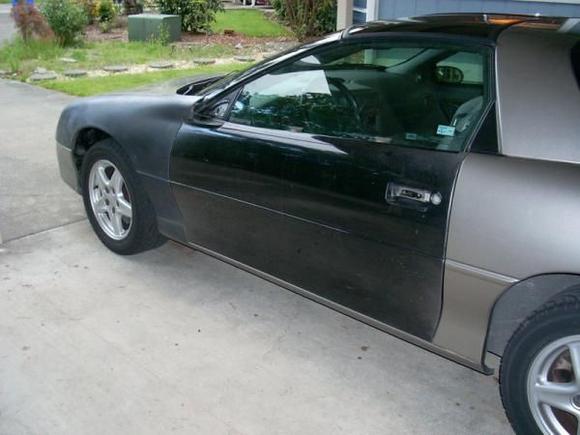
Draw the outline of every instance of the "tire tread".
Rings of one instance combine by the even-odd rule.
[[[563,318],[570,316],[580,316],[580,294],[577,290],[565,292],[555,297],[537,309],[522,322],[511,337],[506,347],[500,368],[500,396],[509,421],[517,434],[528,435],[536,434],[541,435],[541,431],[537,427],[535,432],[530,428],[530,424],[522,419],[519,411],[515,409],[512,397],[513,393],[509,378],[514,373],[514,369],[521,361],[519,357],[525,344],[525,339],[535,333],[539,333],[543,330],[555,327]]]

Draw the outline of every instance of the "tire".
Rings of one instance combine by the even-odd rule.
[[[555,434],[578,433],[578,416],[580,416],[580,295],[572,293],[561,296],[547,303],[530,316],[518,329],[510,340],[503,355],[500,372],[500,388],[502,400],[507,415],[517,435]],[[551,399],[545,399],[540,389],[553,388],[571,388],[558,401],[558,407],[534,404],[539,403],[547,404]],[[563,402],[567,411],[559,410]],[[577,355],[576,364],[572,355]]]
[[[81,168],[82,195],[85,209],[90,223],[94,231],[103,244],[112,251],[121,255],[129,255],[146,251],[159,246],[164,242],[164,238],[158,233],[156,213],[128,157],[121,147],[113,139],[105,139],[92,146],[84,157]],[[130,206],[124,208],[130,211],[131,217],[123,216],[120,225],[105,225],[114,220],[109,216],[120,216],[121,207],[115,208],[113,202],[117,196],[102,200],[107,202],[107,207],[112,206],[106,213],[98,213],[94,210],[104,204],[94,205],[97,201],[90,198],[99,197],[101,189],[91,184],[91,172],[94,168],[96,174],[105,167],[113,174],[118,170],[122,178],[122,187],[120,191],[123,198]],[[107,188],[99,182],[102,187],[107,190],[107,195],[113,195],[112,185]],[[114,231],[120,227],[121,231]]]

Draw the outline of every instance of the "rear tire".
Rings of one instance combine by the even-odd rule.
[[[82,195],[86,213],[93,229],[103,244],[113,252],[123,255],[129,255],[141,252],[160,246],[164,242],[164,238],[158,233],[156,213],[136,173],[132,167],[130,160],[121,147],[113,139],[105,139],[92,146],[84,157],[81,168]]]
[[[579,433],[580,403],[580,296],[576,294],[566,294],[544,305],[525,321],[514,334],[505,350],[500,371],[500,387],[502,400],[507,416],[517,434],[528,435]]]

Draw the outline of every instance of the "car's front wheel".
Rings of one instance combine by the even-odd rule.
[[[163,238],[158,234],[155,212],[151,203],[139,181],[129,159],[119,145],[111,139],[106,139],[92,146],[83,159],[81,170],[82,190],[85,209],[90,222],[95,232],[104,245],[116,253],[125,255],[138,253],[152,248],[161,244]]]
[[[580,434],[580,297],[576,294],[566,294],[545,305],[524,322],[509,342],[503,357],[500,376],[502,399],[508,416],[517,434],[527,435],[542,434]]]

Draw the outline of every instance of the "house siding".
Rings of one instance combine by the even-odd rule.
[[[508,0],[379,0],[379,7],[378,14],[380,19],[391,19],[437,13],[459,12],[514,13],[533,14],[538,13],[542,15],[553,16],[559,16],[580,17],[580,4],[545,3],[541,2],[531,2]]]

